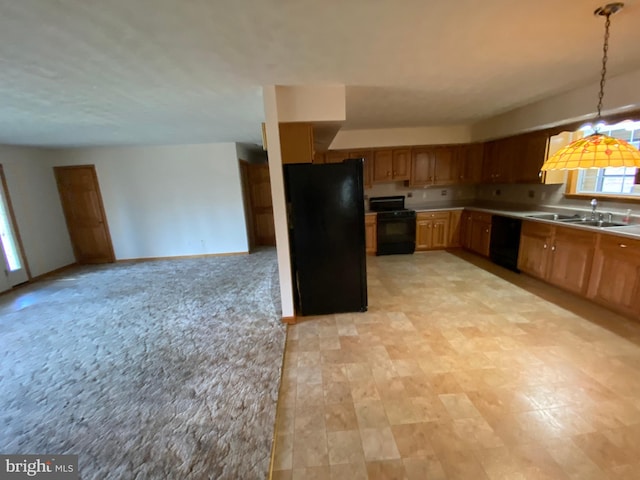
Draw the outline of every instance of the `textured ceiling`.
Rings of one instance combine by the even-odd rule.
[[[604,2],[581,0],[538,0],[534,3],[509,0],[338,0],[0,0],[0,143],[38,145],[163,144],[232,141],[259,143],[263,108],[260,86],[270,84],[345,84],[347,88],[347,128],[367,128],[456,124],[472,122],[598,80],[604,20],[591,13]],[[612,21],[610,75],[640,69],[637,26],[640,15],[640,1],[632,0]]]

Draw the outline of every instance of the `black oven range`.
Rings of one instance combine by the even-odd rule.
[[[416,212],[405,208],[405,196],[387,196],[385,197],[373,197],[369,199],[370,210],[377,213],[377,255],[404,254],[413,254],[415,250],[416,220]]]

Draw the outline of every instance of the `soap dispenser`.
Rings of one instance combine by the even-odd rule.
[[[630,223],[631,217],[631,209],[627,209],[626,213],[623,219],[623,223],[628,224]]]

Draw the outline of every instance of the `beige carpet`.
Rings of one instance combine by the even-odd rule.
[[[0,296],[0,453],[78,454],[81,478],[86,479],[224,479],[262,479],[267,477],[286,328],[281,323],[275,251],[270,249],[245,256],[132,263],[78,268],[68,274]]]

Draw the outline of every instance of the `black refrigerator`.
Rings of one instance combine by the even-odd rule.
[[[349,312],[363,312],[367,310],[366,258],[365,247],[363,164],[363,159],[350,159],[338,164],[293,164],[284,166],[293,279],[293,287],[297,313],[302,316]]]

